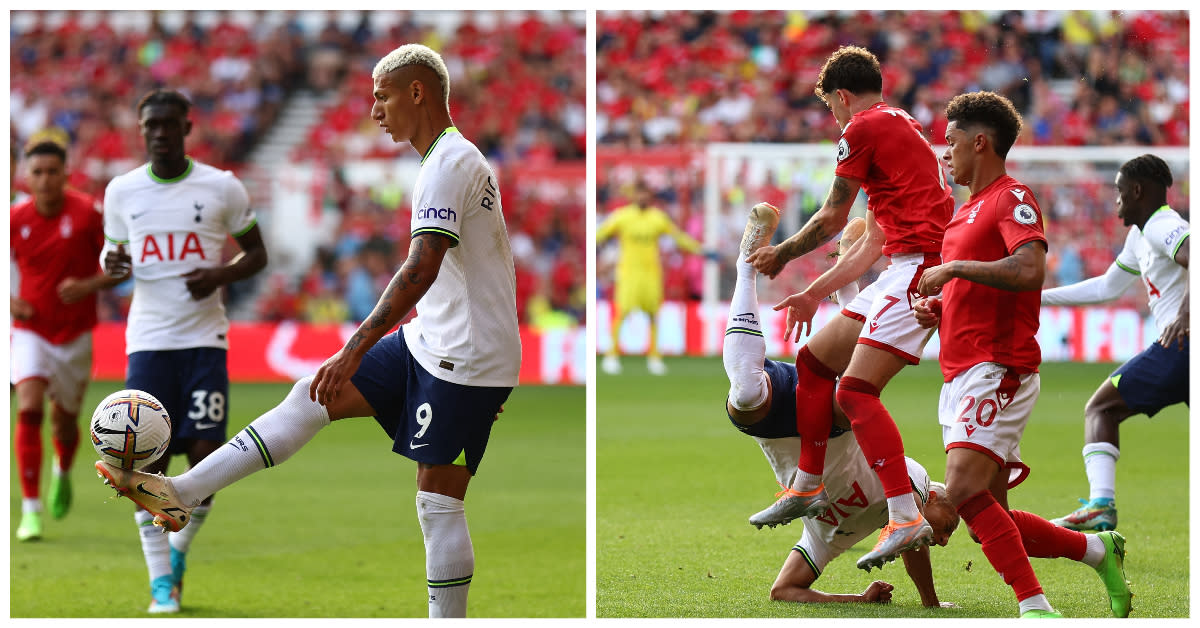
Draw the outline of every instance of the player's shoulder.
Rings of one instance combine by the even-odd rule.
[[[192,171],[187,178],[197,183],[210,183],[215,181],[226,184],[236,183],[240,185],[240,181],[232,170],[226,170],[198,161],[192,159]]]
[[[106,186],[106,197],[112,190],[118,190],[146,183],[151,181],[149,173],[149,163],[146,162],[128,171],[113,177]]]
[[[1146,240],[1157,243],[1168,249],[1173,249],[1185,234],[1190,234],[1190,225],[1178,212],[1171,208],[1165,206],[1153,214],[1149,218],[1142,229],[1141,234]],[[1139,231],[1136,227],[1131,227],[1131,233]]]
[[[34,199],[31,195],[18,200],[10,206],[10,219],[15,219],[23,216],[34,209],[35,205]]]

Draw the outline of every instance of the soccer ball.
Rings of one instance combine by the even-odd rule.
[[[172,431],[171,420],[165,408],[155,397],[144,391],[128,389],[113,393],[100,402],[92,416],[90,424],[90,433],[93,446],[103,462],[115,467],[126,469],[139,469],[159,459],[168,448]]]

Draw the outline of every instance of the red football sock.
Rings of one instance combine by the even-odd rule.
[[[40,471],[43,451],[41,437],[41,427],[44,413],[40,410],[19,411],[15,434],[15,452],[22,490],[23,498],[39,498]]]
[[[973,496],[956,509],[968,527],[980,540],[983,552],[995,570],[1013,589],[1019,602],[1043,592],[1023,546],[1021,534],[1013,520],[989,491],[983,491]]]
[[[53,440],[53,442],[59,463],[59,468],[64,472],[69,471],[73,464],[73,460],[78,447],[80,434],[78,425],[72,421],[69,433],[60,439],[57,435]]]
[[[896,424],[880,400],[880,390],[865,380],[843,376],[840,381],[837,392],[837,400],[850,420],[853,433],[869,464],[879,477],[884,488],[886,497],[894,497],[906,494],[912,491],[905,460],[902,440]]]
[[[837,374],[822,363],[804,345],[797,354],[796,364],[798,382],[795,393],[796,397],[797,430],[801,440],[801,452],[797,468],[808,473],[820,476],[823,472],[827,444],[832,425],[832,415],[833,397]]]
[[[1087,548],[1086,534],[1058,526],[1037,515],[1023,511],[1011,510],[1010,514],[1021,536],[1028,557],[1049,558],[1066,558],[1076,561],[1082,561]]]

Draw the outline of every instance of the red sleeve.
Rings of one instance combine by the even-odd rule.
[[[1005,189],[998,195],[995,209],[997,225],[1009,254],[1011,254],[1026,243],[1033,241],[1041,241],[1048,246],[1044,234],[1043,218],[1035,197],[1029,189],[1022,186]]]
[[[861,181],[867,181],[874,157],[874,143],[865,117],[861,116],[846,126],[838,143],[837,166],[834,175]]]

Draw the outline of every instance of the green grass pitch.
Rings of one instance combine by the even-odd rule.
[[[212,512],[190,550],[182,617],[425,617],[427,613],[423,540],[415,512],[415,463],[391,452],[388,438],[371,418],[334,422],[284,465],[255,474],[217,494]],[[494,429],[487,454],[467,495],[467,515],[477,558],[468,611],[474,617],[581,617],[585,615],[585,391],[584,387],[517,387]],[[43,539],[19,544],[13,536],[19,521],[21,494],[14,462],[10,462],[10,614],[14,617],[142,617],[149,602],[148,581],[130,501],[113,499],[92,468],[94,454],[87,440],[81,443],[72,477],[75,490],[74,509],[61,521],[43,514]],[[291,385],[234,384],[231,390],[232,418],[229,436],[284,397]],[[116,382],[92,383],[84,405],[83,430],[96,402],[122,386]],[[46,427],[43,496],[53,450]],[[185,459],[175,458],[171,472],[183,471]]]
[[[769,601],[769,588],[801,530],[801,523],[757,531],[746,518],[772,502],[778,487],[757,443],[733,429],[723,410],[728,385],[720,359],[668,359],[669,376],[649,377],[642,358],[629,357],[620,376],[597,375],[597,616],[611,617],[1016,617],[1017,605],[1011,589],[997,576],[962,524],[946,548],[932,548],[934,576],[940,599],[958,604],[956,609],[924,609],[899,560],[869,574],[855,568],[854,561],[874,545],[873,535],[829,565],[814,587],[827,592],[861,593],[872,580],[882,579],[896,585],[891,605],[832,604],[808,605]],[[1177,405],[1149,420],[1141,414],[1123,424],[1117,487],[1119,529],[1127,539],[1126,570],[1134,591],[1133,618],[1189,616],[1188,411]],[[1083,442],[1082,408],[1113,365],[1048,363],[1042,366],[1042,392],[1022,443],[1022,457],[1032,467],[1032,476],[1010,493],[1010,506],[1052,518],[1066,514],[1088,490],[1080,452]],[[899,373],[883,394],[883,400],[898,422],[909,455],[922,462],[938,481],[944,476],[944,456],[936,413],[941,378],[935,361]],[[1031,561],[1051,603],[1067,617],[1109,617],[1103,584],[1089,567],[1063,559]]]

